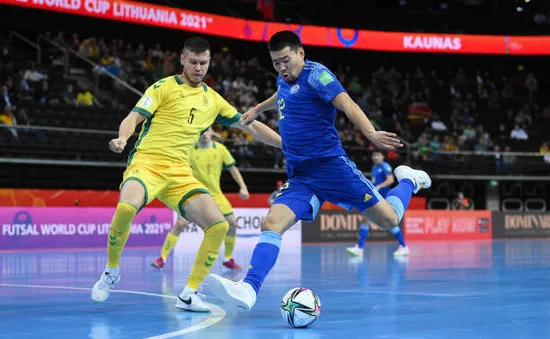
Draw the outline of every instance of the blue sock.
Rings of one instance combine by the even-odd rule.
[[[397,215],[400,223],[402,219],[405,211],[407,209],[414,190],[414,183],[409,179],[403,179],[396,187],[389,191],[385,198],[386,201],[392,205]]]
[[[393,189],[389,191],[386,197],[386,201],[391,204],[395,211],[397,215],[400,223],[402,219],[405,211],[407,209],[414,190],[414,183],[409,179],[404,179]],[[403,235],[399,227],[397,225],[391,229],[391,231],[401,246],[406,246]]]
[[[279,252],[282,238],[280,234],[270,231],[262,231],[259,241],[254,250],[251,258],[250,267],[244,280],[244,281],[252,286],[257,294],[265,278],[276,262]]]
[[[361,224],[360,227],[359,237],[358,244],[358,248],[363,249],[365,243],[368,237],[369,233],[369,225],[365,224]]]
[[[392,228],[391,231],[401,246],[406,247],[406,245],[404,239],[403,234],[398,226],[396,226]]]

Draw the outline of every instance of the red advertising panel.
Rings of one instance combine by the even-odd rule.
[[[404,233],[408,241],[457,240],[487,240],[492,239],[492,213],[489,211],[437,211],[433,210],[419,211],[410,210],[405,213],[404,224]]]
[[[249,20],[186,10],[131,1],[109,0],[0,0],[0,4],[5,4],[93,17],[182,30],[251,41],[266,41],[276,32],[289,29],[298,33],[305,45],[384,51],[472,54],[550,55],[550,36],[508,36],[449,34],[429,34],[398,32],[386,32],[306,25],[291,24]]]
[[[111,207],[116,206],[119,196],[119,191],[113,190],[74,190],[52,189],[0,189],[0,206],[11,207],[19,206],[48,207]],[[259,207],[268,207],[268,199],[271,194],[259,193],[250,194],[249,200],[241,200],[238,193],[224,193],[234,208]],[[422,197],[413,197],[410,202],[409,209],[426,209],[426,199]],[[321,207],[324,210],[342,209],[336,205],[327,202]],[[148,207],[165,207],[160,201],[154,200]]]

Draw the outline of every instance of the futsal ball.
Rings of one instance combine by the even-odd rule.
[[[311,290],[306,288],[293,288],[286,293],[282,299],[280,307],[281,309],[281,315],[292,327],[299,328],[304,328],[314,323],[319,318],[321,310],[321,305],[319,297]]]

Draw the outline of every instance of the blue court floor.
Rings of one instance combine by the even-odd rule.
[[[399,339],[472,338],[550,338],[550,241],[520,241],[410,243],[413,254],[409,259],[395,260],[392,256],[395,244],[371,244],[366,248],[364,258],[350,258],[342,245],[303,246],[299,254],[279,262],[274,275],[267,279],[256,306],[250,314],[236,314],[223,310],[217,299],[207,298],[214,305],[212,314],[201,315],[177,311],[174,307],[175,297],[184,285],[194,256],[184,251],[177,251],[162,272],[155,271],[149,264],[158,254],[158,250],[129,250],[124,253],[121,266],[122,278],[107,303],[94,303],[89,296],[91,287],[103,269],[106,257],[104,251],[38,252],[0,253],[0,338],[89,338],[98,339],[133,338],[230,338],[249,339],[294,338],[298,339],[335,338],[394,338]],[[321,317],[310,329],[292,329],[280,318],[279,301],[286,291],[295,286],[309,287],[319,294],[322,305]],[[250,257],[251,248],[239,248],[236,258],[243,261]],[[208,281],[201,292],[208,295]],[[215,272],[224,272],[218,262]],[[231,276],[240,280],[243,273]]]

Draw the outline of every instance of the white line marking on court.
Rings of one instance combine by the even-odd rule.
[[[165,339],[172,338],[195,332],[212,326],[221,321],[226,315],[225,311],[220,307],[210,303],[206,303],[211,309],[210,316],[206,319],[197,324],[180,330],[145,338],[146,339]],[[89,288],[62,286],[34,285],[1,283],[0,287],[11,287],[34,288],[55,289],[70,290],[91,291],[91,289]],[[176,296],[161,294],[127,290],[113,290],[112,293],[131,294],[163,298],[172,299],[177,299]]]

